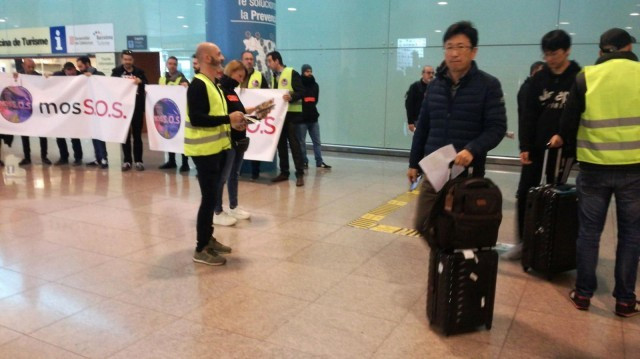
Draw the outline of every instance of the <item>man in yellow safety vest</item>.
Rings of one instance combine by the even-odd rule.
[[[596,270],[600,238],[606,219],[611,196],[615,195],[618,235],[615,269],[615,284],[613,295],[616,299],[615,313],[619,316],[630,317],[640,313],[640,304],[636,299],[635,290],[640,250],[640,93],[638,89],[640,82],[640,64],[637,57],[631,50],[634,39],[625,30],[614,28],[603,33],[600,39],[600,57],[594,66],[586,66],[577,77],[568,99],[561,121],[560,132],[552,137],[550,143],[551,147],[561,147],[566,141],[569,148],[575,147],[580,169],[577,180],[579,227],[577,243],[577,275],[575,288],[568,294],[576,309],[587,310],[597,286]]]

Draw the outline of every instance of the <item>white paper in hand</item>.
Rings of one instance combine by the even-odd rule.
[[[434,188],[436,192],[440,191],[444,185],[449,179],[449,163],[453,161],[457,154],[453,145],[447,145],[433,152],[421,160],[419,164],[426,177]],[[459,166],[454,166],[452,173],[453,173],[452,178],[454,178],[462,172],[463,168]]]

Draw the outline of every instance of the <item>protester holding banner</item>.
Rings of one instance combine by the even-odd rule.
[[[253,51],[244,51],[241,56],[242,62],[248,73],[244,80],[239,87],[244,88],[249,88],[254,89],[258,88],[267,89],[269,88],[269,84],[264,75],[260,71],[256,70],[254,66],[255,62],[255,57]],[[251,179],[255,180],[259,178],[260,170],[260,161],[251,161]]]
[[[194,75],[200,73],[200,67],[195,53],[194,55],[193,53],[192,58],[192,66],[194,71]]]
[[[289,102],[289,105],[283,129],[281,133],[278,145],[278,151],[281,173],[276,177],[272,179],[272,182],[286,181],[289,177],[289,163],[287,143],[291,149],[293,159],[296,171],[296,186],[304,186],[304,166],[300,144],[296,133],[295,124],[302,122],[302,107],[301,100],[304,89],[300,76],[292,67],[285,67],[280,53],[274,50],[267,55],[267,66],[273,71],[272,88],[277,89],[285,89],[289,92],[282,96],[285,101]]]
[[[92,141],[94,148],[95,156],[96,160],[88,163],[87,164],[88,167],[95,167],[99,166],[103,169],[108,168],[108,155],[105,142],[94,138]],[[105,74],[99,71],[95,68],[91,66],[91,62],[89,56],[82,56],[77,58],[76,63],[78,69],[80,73],[86,76],[90,76],[94,75],[101,76],[105,76]]]
[[[67,144],[65,138],[57,138],[56,140],[59,150],[60,155],[60,159],[54,165],[65,165],[69,163],[69,153]],[[78,166],[82,164],[83,153],[81,143],[79,139],[75,138],[71,140],[74,156],[74,160],[73,165]],[[63,66],[62,70],[53,73],[53,76],[75,76],[79,75],[79,71],[76,68],[72,62],[66,62]]]
[[[239,208],[238,205],[238,190],[239,176],[245,151],[249,148],[249,139],[246,134],[246,130],[240,131],[231,128],[231,140],[232,148],[228,151],[218,188],[218,194],[213,223],[217,225],[228,226],[234,225],[240,219],[250,219],[250,213]],[[243,113],[250,113],[254,112],[255,108],[245,108],[239,98],[234,89],[246,79],[247,71],[243,64],[239,61],[233,60],[224,68],[224,74],[220,80],[220,86],[223,91],[229,112],[239,111]],[[229,201],[229,212],[223,211],[222,201],[225,184],[227,184]]]
[[[184,75],[184,74],[177,69],[177,59],[175,56],[171,56],[167,59],[166,66],[168,71],[159,79],[159,85],[169,85],[171,86],[180,85],[188,88],[189,82]],[[175,157],[175,153],[171,152],[168,152],[168,161],[159,167],[159,169],[173,169],[177,167]],[[188,157],[182,154],[182,162],[179,172],[187,172],[191,170],[188,164]]]
[[[136,170],[140,171],[144,170],[142,155],[143,155],[142,131],[143,123],[143,116],[145,103],[144,96],[145,98],[144,85],[148,82],[143,70],[134,66],[134,61],[133,52],[129,50],[124,50],[121,54],[121,65],[113,69],[111,76],[113,77],[130,78],[138,85],[135,108],[131,123],[131,134],[127,135],[126,142],[122,146],[124,157],[122,171],[129,171],[132,167],[132,162],[134,161]],[[131,135],[133,136],[133,161],[131,154]]]
[[[30,138],[27,136],[22,136],[21,139],[22,141],[24,157],[19,163],[20,166],[31,165],[31,157]],[[33,75],[40,76],[42,75],[35,70],[36,65],[33,59],[29,58],[25,58],[22,62],[22,69],[17,72],[27,75]],[[48,158],[48,142],[46,137],[40,137],[40,148],[42,164],[51,165],[52,163]]]
[[[239,111],[229,112],[222,92],[214,82],[218,71],[224,59],[220,49],[213,43],[206,42],[200,44],[197,49],[196,54],[200,67],[200,73],[195,76],[187,91],[188,115],[186,119],[184,147],[186,155],[192,157],[198,172],[198,181],[202,196],[197,218],[197,244],[192,261],[209,265],[224,265],[227,260],[218,253],[231,253],[231,248],[220,243],[213,236],[213,216],[218,194],[217,188],[227,151],[231,149],[230,134],[230,126],[239,131],[245,131],[244,114]]]

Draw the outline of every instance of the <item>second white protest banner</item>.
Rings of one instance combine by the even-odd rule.
[[[184,129],[187,112],[186,101],[186,88],[182,86],[145,85],[146,92],[145,113],[149,146],[150,150],[178,153],[184,153]]]

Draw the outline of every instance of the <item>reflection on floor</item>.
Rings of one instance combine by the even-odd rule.
[[[425,305],[428,250],[419,238],[350,227],[346,224],[408,190],[405,159],[327,153],[326,162],[334,166],[331,171],[309,168],[305,186],[298,189],[293,181],[272,185],[265,176],[254,183],[243,178],[240,187],[240,204],[254,216],[232,228],[216,228],[216,238],[234,248],[225,267],[208,267],[191,262],[195,239],[195,220],[200,194],[193,169],[188,176],[154,170],[162,161],[159,153],[145,152],[147,171],[121,173],[117,163],[118,147],[110,148],[112,164],[109,171],[70,167],[42,167],[36,157],[30,169],[18,168],[19,150],[4,150],[5,167],[0,178],[0,358],[74,358],[78,357],[157,358],[203,358],[207,357],[268,358],[344,357],[365,358],[443,358],[447,357],[530,358],[638,357],[640,350],[640,318],[621,320],[612,314],[613,267],[615,248],[614,212],[610,214],[603,239],[598,275],[600,287],[589,312],[575,311],[565,297],[575,278],[575,271],[560,275],[550,282],[522,271],[518,263],[500,261],[493,330],[445,338],[431,332],[425,317]],[[504,192],[504,218],[499,241],[513,243],[513,206],[518,173],[493,168],[489,175]],[[381,224],[410,228],[414,202],[387,216]]]

